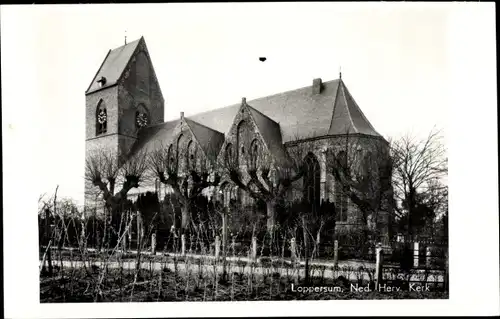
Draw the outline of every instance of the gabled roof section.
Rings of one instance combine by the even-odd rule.
[[[336,135],[350,133],[356,133],[374,136],[381,136],[375,130],[363,113],[355,101],[342,80],[339,80],[338,87],[334,104],[333,113],[330,126],[328,133],[330,135]]]
[[[191,130],[205,154],[205,156],[214,158],[217,156],[220,149],[224,141],[224,134],[208,127],[190,119],[185,117],[184,120]]]
[[[160,147],[167,147],[172,141],[174,134],[175,129],[176,129],[180,122],[180,120],[175,120],[163,123],[149,126],[143,128],[139,130],[137,139],[132,148],[130,154],[133,155],[139,151],[150,152],[156,150]]]
[[[247,106],[253,119],[269,150],[274,158],[282,165],[287,163],[287,159],[285,150],[283,145],[282,136],[279,124],[274,121],[251,106],[247,104]]]
[[[101,89],[115,85],[120,79],[124,71],[143,37],[139,39],[117,48],[109,51],[107,55],[88,88],[86,94],[94,92]],[[106,81],[103,87],[100,87],[98,82],[101,77],[105,77]]]
[[[312,87],[310,86],[273,95],[247,101],[247,104],[279,124],[281,130],[283,142],[284,143],[296,140],[327,135],[331,122],[333,111],[333,107],[339,80],[330,81],[322,83],[322,89],[320,94],[313,94]],[[227,133],[231,126],[234,118],[238,111],[241,104],[235,104],[230,106],[225,107],[191,116],[190,118],[209,127],[221,132]]]

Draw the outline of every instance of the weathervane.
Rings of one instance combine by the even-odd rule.
[[[127,43],[127,32],[125,29],[125,46]]]
[[[339,79],[343,78],[342,77],[341,66],[339,66]]]

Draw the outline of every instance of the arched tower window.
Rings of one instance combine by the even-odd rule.
[[[96,110],[96,135],[98,135],[103,134],[107,132],[107,114],[106,107],[104,101],[101,100],[98,105],[97,109]]]
[[[305,168],[305,172],[303,182],[304,199],[310,204],[313,212],[315,212],[319,208],[320,202],[320,165],[316,157],[311,153],[309,153],[304,160]]]
[[[336,180],[334,190],[335,196],[336,218],[337,221],[345,222],[347,221],[348,207],[347,187],[338,181]],[[337,154],[337,164],[344,168],[347,168],[347,157],[346,152],[342,151]]]

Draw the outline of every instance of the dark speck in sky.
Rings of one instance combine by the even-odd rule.
[[[261,57],[258,59],[262,62],[266,61],[266,57]]]

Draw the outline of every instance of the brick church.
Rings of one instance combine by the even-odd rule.
[[[388,144],[369,122],[349,92],[340,75],[338,79],[324,82],[320,79],[312,79],[308,86],[248,101],[244,98],[237,103],[186,117],[182,111],[177,120],[164,121],[165,103],[144,38],[139,39],[109,51],[85,93],[86,99],[86,154],[96,149],[108,149],[120,154],[131,154],[140,151],[150,152],[160,145],[167,145],[174,155],[175,150],[185,149],[186,161],[201,161],[211,152],[220,157],[229,152],[240,154],[251,152],[266,154],[271,157],[274,165],[281,165],[291,148],[301,145],[310,145],[310,151],[304,159],[310,168],[309,175],[296,182],[305,189],[312,189],[309,193],[313,200],[329,200],[335,203],[337,210],[337,227],[360,223],[359,210],[343,192],[327,165],[327,149],[344,141],[347,133],[354,139],[358,153],[367,155],[373,145],[383,146]],[[226,177],[218,186],[207,191],[206,195],[216,197],[225,201],[229,198],[248,203],[252,200]],[[128,194],[132,197],[147,191],[157,192],[161,196],[170,189],[153,180],[143,183]],[[305,193],[291,190],[285,196],[290,200]],[[386,202],[382,208],[386,217],[390,215],[390,205]],[[91,194],[93,187],[86,183],[85,194]],[[92,200],[87,195],[86,206],[91,205]]]

